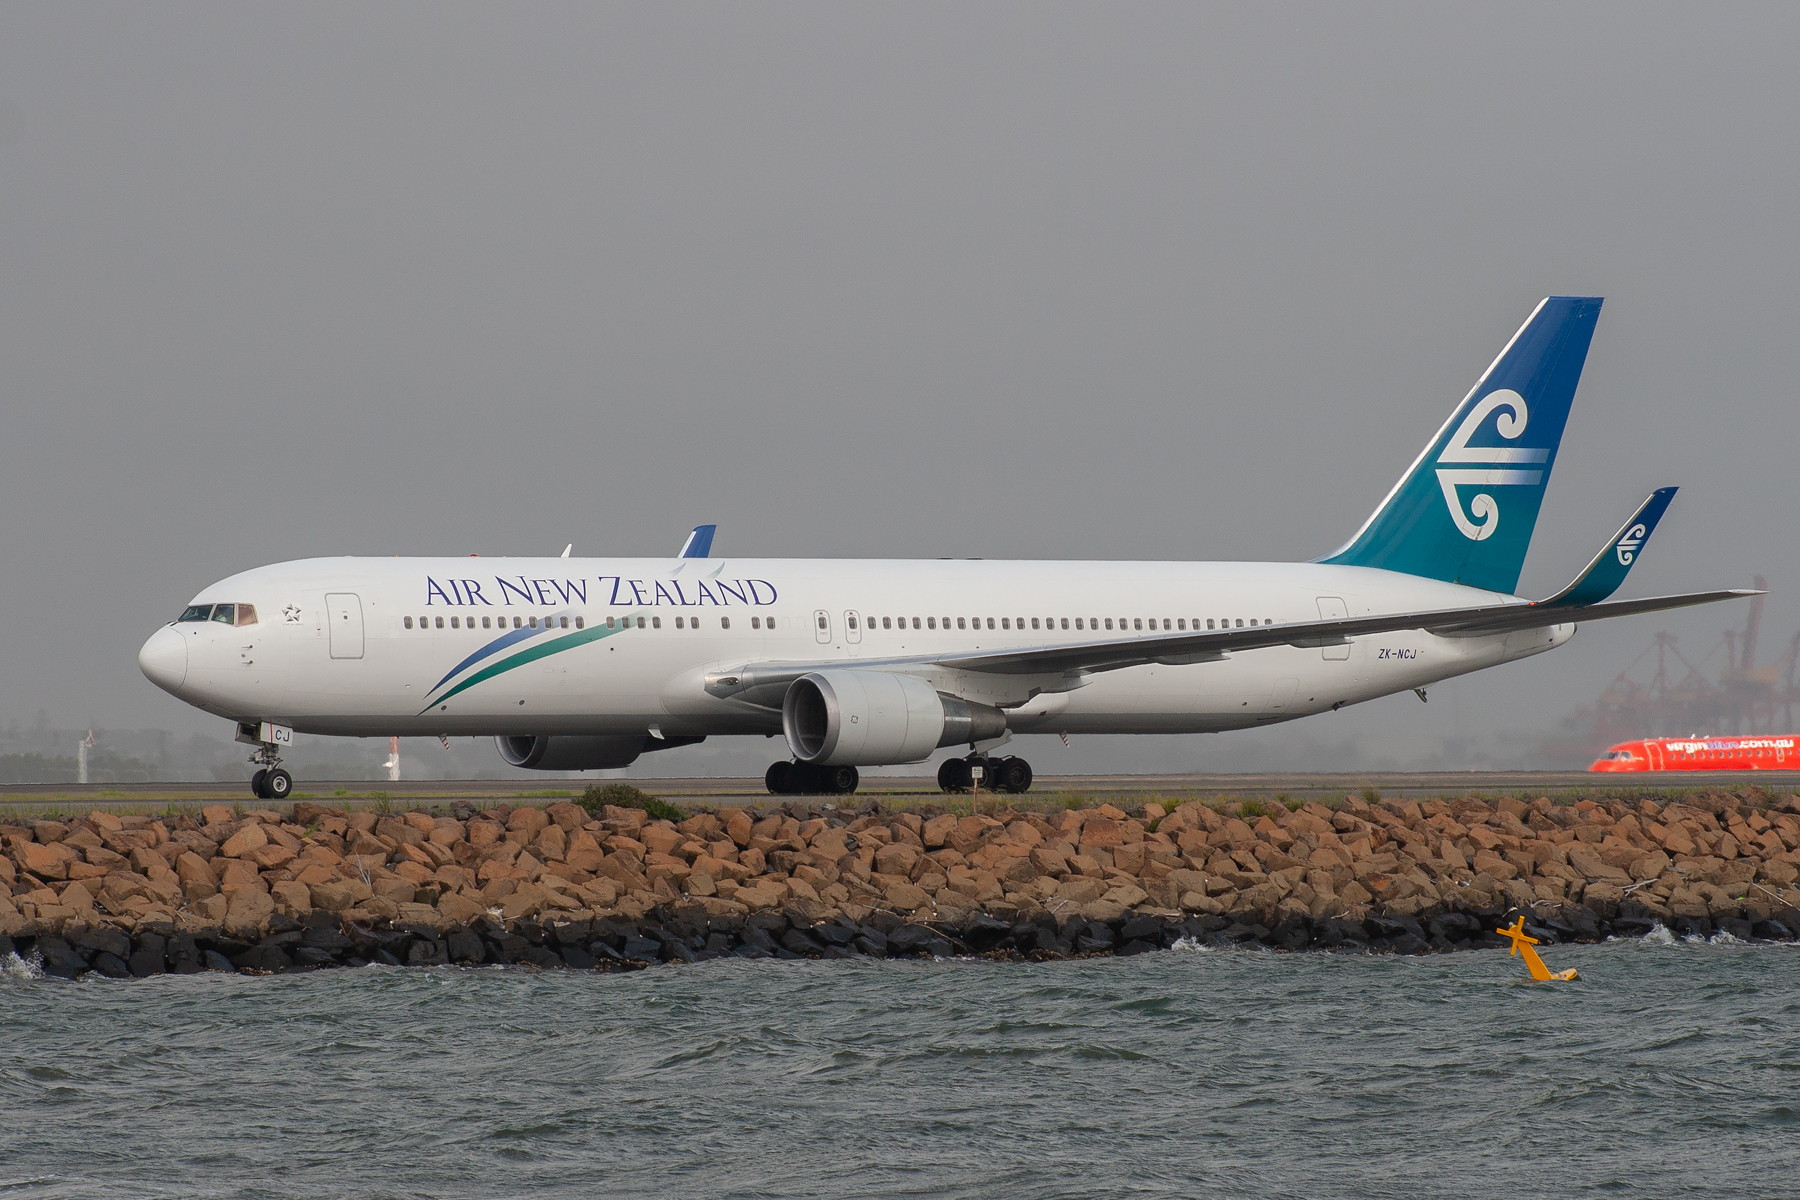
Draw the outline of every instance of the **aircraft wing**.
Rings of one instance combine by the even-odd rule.
[[[706,691],[721,698],[736,697],[767,704],[773,691],[815,670],[836,669],[906,671],[932,667],[1001,674],[1085,674],[1145,665],[1181,665],[1218,660],[1230,653],[1283,645],[1310,648],[1342,644],[1354,637],[1419,629],[1445,637],[1494,635],[1582,620],[1606,619],[1759,595],[1754,589],[1733,589],[1568,607],[1523,601],[1494,605],[1286,623],[1214,631],[1152,634],[1000,650],[848,660],[752,663],[707,675]]]

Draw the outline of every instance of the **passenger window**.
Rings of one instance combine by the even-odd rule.
[[[675,619],[675,627],[679,629],[684,627],[684,618],[678,615]]]
[[[1063,618],[1060,623],[1063,630],[1069,629],[1069,621],[1067,618]],[[1079,628],[1079,621],[1077,621],[1077,628]]]
[[[1143,626],[1143,622],[1142,619],[1137,619],[1132,623],[1135,630],[1142,630]]]
[[[1113,627],[1113,620],[1109,618],[1105,620],[1105,626],[1106,630],[1111,631]]]
[[[728,630],[730,629],[730,617],[721,617],[721,628]]]
[[[1039,627],[1039,619],[1034,617],[1031,621],[1031,628],[1036,631]]]
[[[920,619],[915,616],[912,620],[912,628],[916,630],[920,629]]]
[[[957,618],[957,629],[966,629],[966,618]]]
[[[1078,617],[1075,621],[1075,629],[1079,631],[1084,628],[1084,620]]]
[[[409,630],[413,628],[413,618],[409,616],[403,617],[403,627]]]
[[[847,624],[850,630],[854,630],[858,628],[858,620],[855,613],[847,613]]]
[[[1171,629],[1171,623],[1169,619],[1165,618],[1163,621],[1163,628],[1166,632]]]
[[[995,619],[990,617],[986,619],[986,625],[987,629],[992,630],[995,628]]]
[[[754,630],[761,628],[761,621],[760,617],[753,616],[751,619],[751,628]]]
[[[482,628],[487,629],[491,628],[491,623],[492,619],[488,616],[484,616],[482,619]]]
[[[212,620],[228,624],[234,624],[234,616],[235,606],[231,604],[218,604],[213,608]]]
[[[936,617],[927,617],[927,627],[931,629],[936,629]]]
[[[645,616],[638,616],[636,620],[637,628],[640,629],[645,629],[647,626]]]
[[[882,620],[882,627],[884,630],[892,628],[892,617],[884,617]]]
[[[558,624],[559,628],[569,628],[569,619],[566,615],[558,618]]]
[[[655,629],[660,629],[661,625],[660,616],[651,617],[651,627]],[[641,623],[642,619],[640,617],[640,627],[642,627]]]
[[[606,628],[610,630],[615,628],[615,618],[611,616],[606,617]]]
[[[1245,625],[1243,619],[1236,619],[1236,627],[1241,628]]]
[[[444,628],[444,618],[440,616],[435,618],[434,625],[435,628],[440,629]]]
[[[236,625],[242,626],[257,624],[257,614],[253,605],[239,603],[236,607]]]
[[[817,619],[817,625],[820,630],[828,630],[828,618],[821,614]]]
[[[1258,623],[1257,619],[1251,618],[1249,623],[1251,627],[1256,627]]]
[[[1177,626],[1178,630],[1185,631],[1187,626],[1185,619],[1177,619]]]
[[[450,624],[451,628],[460,628],[460,619],[456,616],[452,616],[450,619]]]
[[[1001,618],[1001,629],[1010,629],[1010,621],[1006,618]]]
[[[208,620],[211,616],[212,604],[190,606],[178,617],[178,622],[195,622]]]
[[[584,617],[578,615],[575,619],[575,626],[577,629],[581,629],[585,627]]]
[[[528,617],[528,623],[529,627],[534,629],[538,628],[538,619],[535,615]]]

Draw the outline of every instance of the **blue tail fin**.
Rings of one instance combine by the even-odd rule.
[[[1353,540],[1321,562],[1382,568],[1508,594],[1515,590],[1602,303],[1600,298],[1548,297],[1537,308]]]

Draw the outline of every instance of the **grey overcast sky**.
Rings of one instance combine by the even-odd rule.
[[[26,4],[0,2],[0,549],[1,718],[224,732],[139,676],[137,646],[207,581],[265,562],[321,554],[670,553],[693,523],[716,519],[724,555],[1298,559],[1332,550],[1355,528],[1543,294],[1608,298],[1521,589],[1560,587],[1653,485],[1684,488],[1627,588],[1635,594],[1770,581],[1766,647],[1796,629],[1795,371],[1800,8],[1792,5],[340,4]],[[1325,766],[1300,751],[1331,739],[1428,749],[1443,735],[1537,729],[1599,688],[1663,627],[1698,653],[1744,612],[1724,607],[1588,627],[1563,651],[1457,683],[1424,708],[1408,695],[1256,735],[1266,764]],[[1231,764],[1250,742],[1224,737],[1171,741],[1147,756],[1103,738],[1043,758],[1038,769]]]

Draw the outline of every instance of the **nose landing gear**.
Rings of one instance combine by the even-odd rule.
[[[1022,794],[1029,790],[1033,779],[1032,768],[1026,760],[1012,756],[993,758],[972,754],[964,758],[947,759],[940,766],[937,779],[941,791],[952,793],[966,792],[976,785],[976,772],[979,767],[981,784],[992,791]]]
[[[249,761],[260,766],[251,779],[251,788],[255,798],[269,800],[286,800],[291,793],[293,785],[292,775],[280,767],[280,757],[274,743],[262,743],[252,754]]]
[[[771,794],[828,794],[847,795],[855,792],[860,782],[859,771],[853,766],[821,766],[795,761],[782,761],[771,764],[765,775],[765,785]]]

